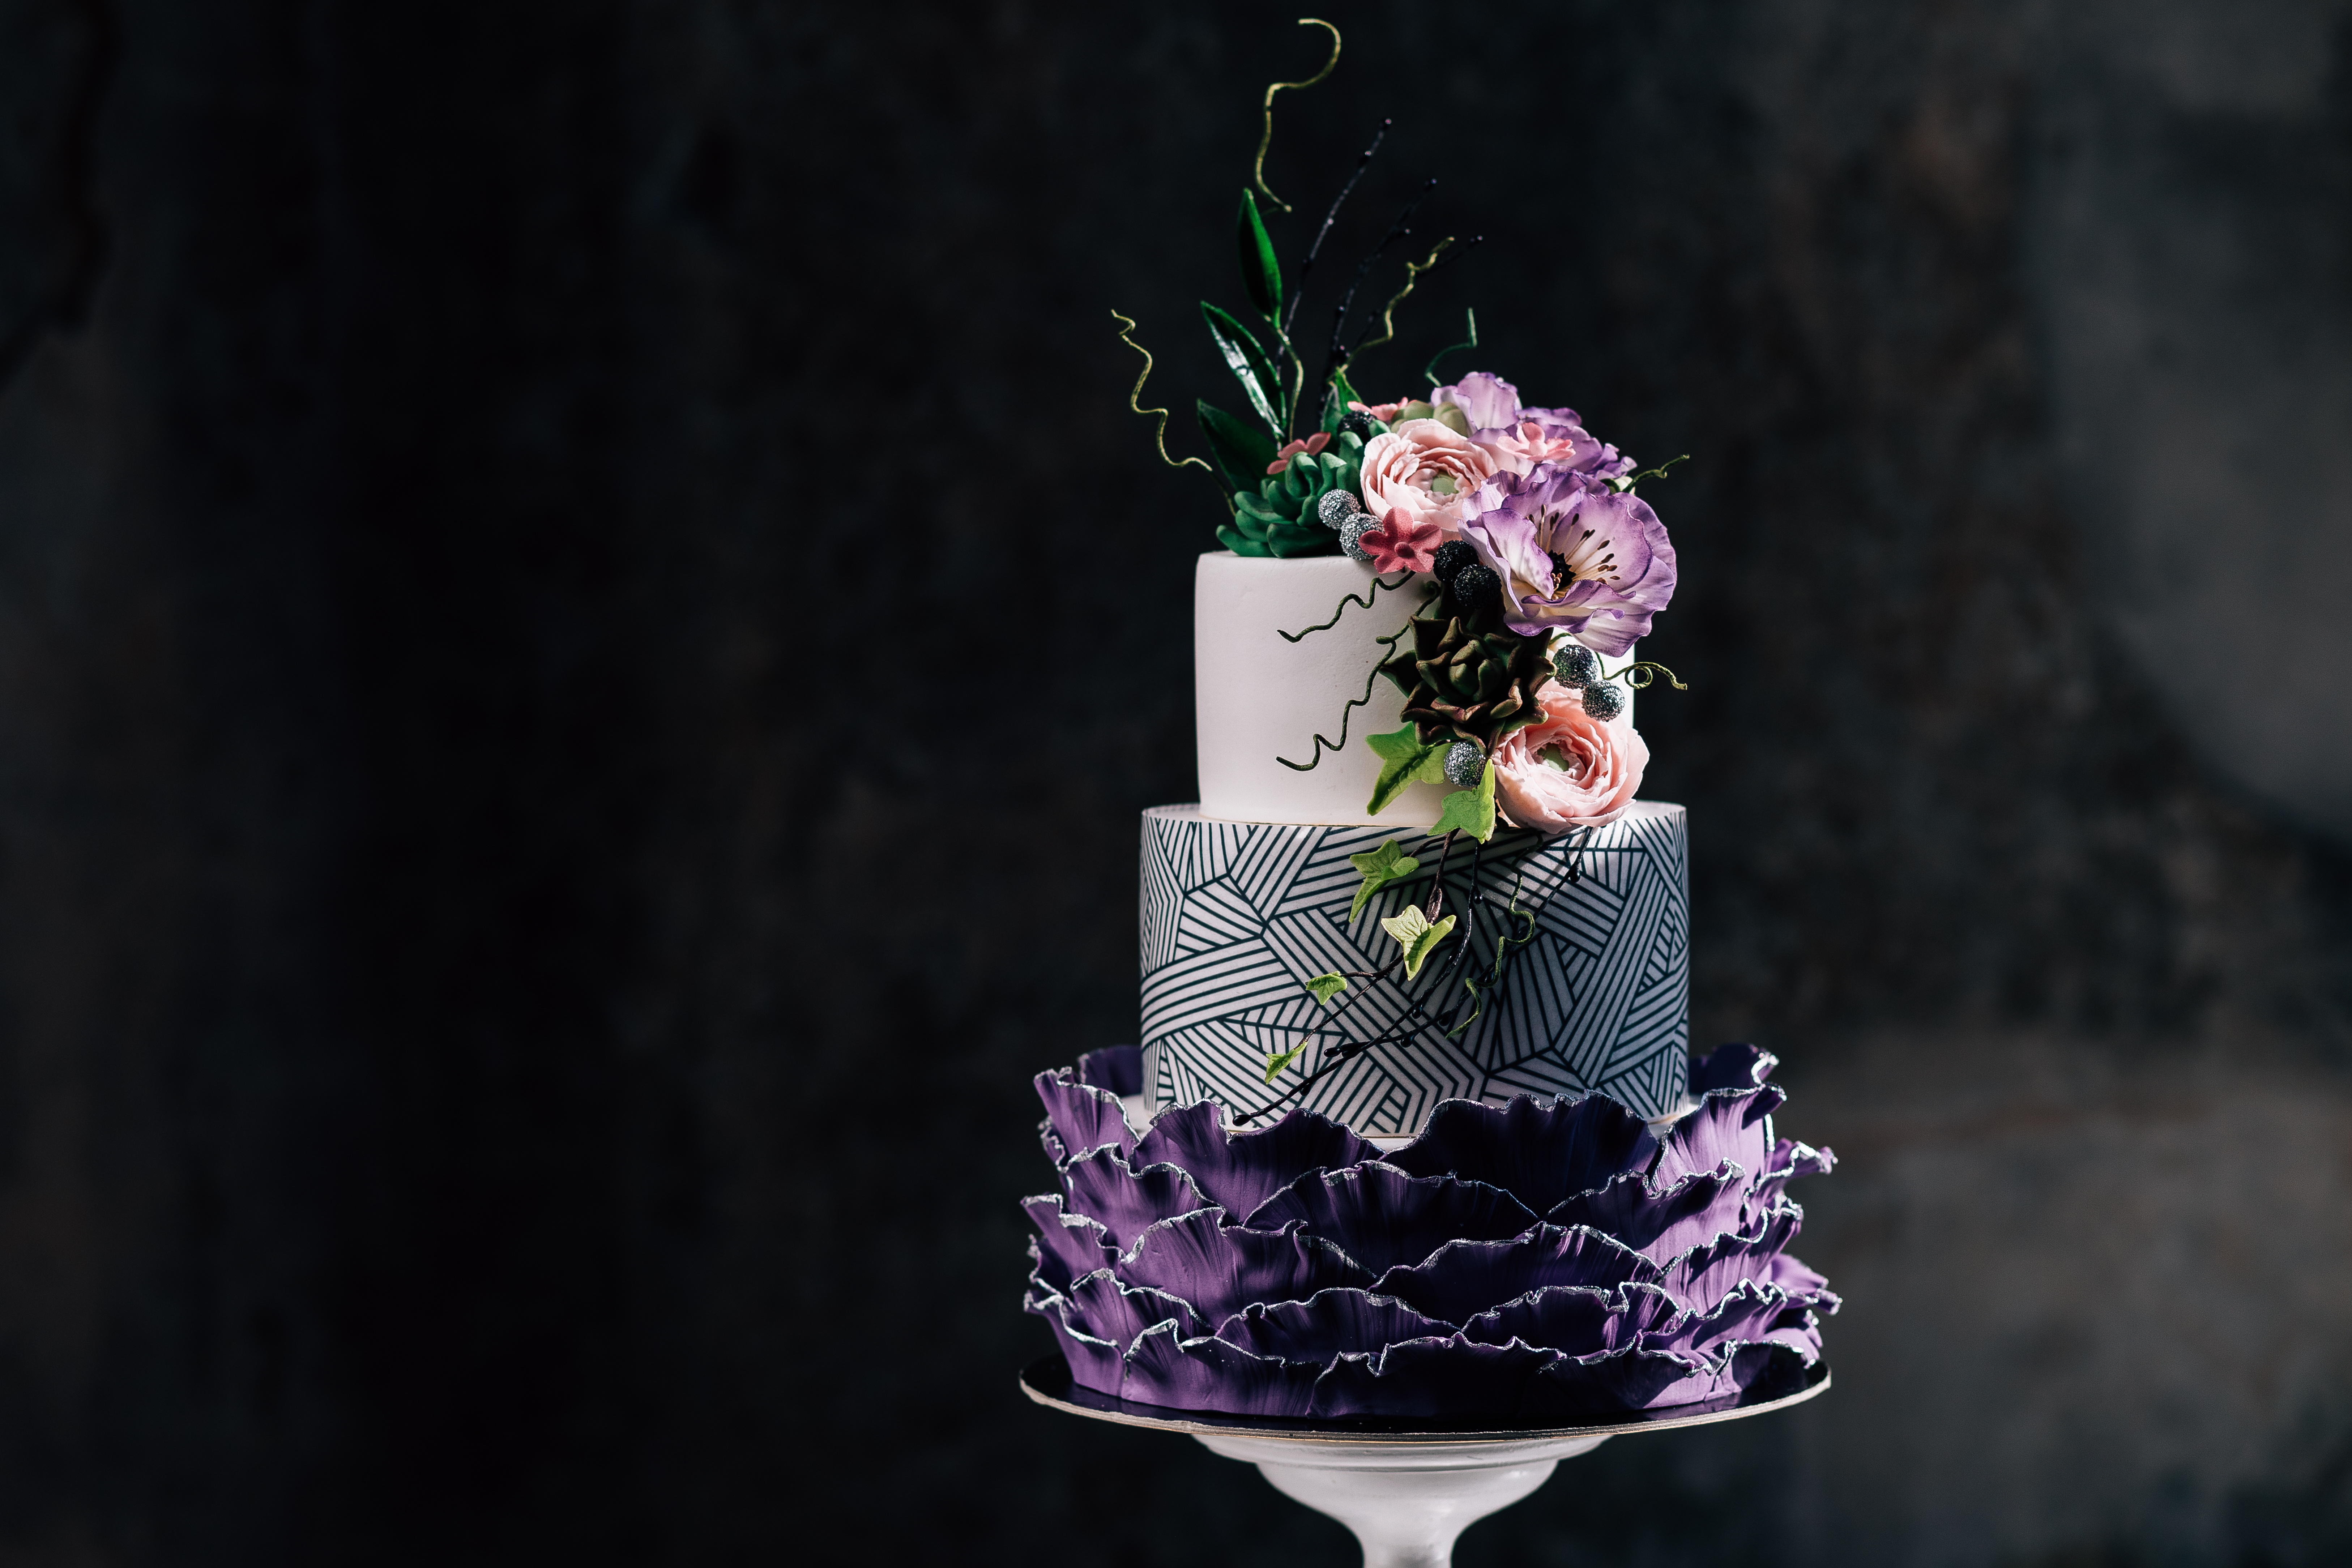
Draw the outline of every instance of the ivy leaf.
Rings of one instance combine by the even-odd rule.
[[[1350,855],[1348,858],[1363,876],[1363,880],[1352,900],[1349,919],[1351,925],[1372,897],[1381,889],[1392,883],[1411,879],[1420,868],[1420,860],[1404,854],[1395,840],[1384,842],[1372,851]]]
[[[1242,194],[1236,235],[1239,260],[1244,287],[1253,305],[1264,316],[1273,319],[1280,309],[1283,294],[1281,273],[1271,241],[1251,192],[1245,189]]]
[[[1414,905],[1381,922],[1382,929],[1398,941],[1402,948],[1405,972],[1408,978],[1414,978],[1431,952],[1444,941],[1456,923],[1456,917],[1450,915],[1433,924],[1428,921],[1419,906]]]
[[[1411,784],[1417,782],[1444,782],[1443,761],[1450,742],[1443,740],[1424,745],[1418,741],[1415,726],[1409,723],[1395,732],[1367,736],[1367,744],[1385,761],[1366,810],[1376,816]]]
[[[1327,1005],[1338,993],[1346,989],[1349,984],[1345,977],[1336,973],[1327,973],[1312,978],[1304,983],[1306,988],[1319,1003]]]
[[[1474,788],[1464,787],[1445,796],[1438,821],[1427,830],[1430,836],[1438,837],[1456,829],[1483,843],[1490,838],[1496,827],[1494,765],[1490,760],[1483,770],[1479,784]]]
[[[1234,317],[1204,300],[1200,305],[1213,342],[1267,427],[1278,437],[1284,426],[1275,407],[1282,396],[1278,375],[1258,342]]]
[[[1302,1038],[1301,1042],[1286,1052],[1269,1053],[1263,1080],[1268,1085],[1272,1085],[1280,1073],[1300,1056],[1307,1047],[1307,1041]]]
[[[1255,494],[1275,458],[1276,445],[1265,434],[1221,409],[1202,401],[1196,403],[1196,413],[1220,479],[1231,492]]]

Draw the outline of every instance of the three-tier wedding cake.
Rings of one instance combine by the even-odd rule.
[[[1200,801],[1144,813],[1140,880],[1141,1039],[1037,1078],[1058,1190],[1026,1201],[1036,1233],[1027,1307],[1051,1323],[1077,1384],[1140,1404],[1271,1417],[1545,1418],[1759,1395],[1794,1385],[1818,1361],[1826,1281],[1785,1252],[1802,1218],[1786,1184],[1830,1167],[1829,1154],[1776,1136],[1770,1056],[1747,1045],[1689,1054],[1687,851],[1683,808],[1636,798],[1649,754],[1633,723],[1632,689],[1682,682],[1633,650],[1674,595],[1676,557],[1632,460],[1590,434],[1573,409],[1528,405],[1498,375],[1474,373],[1393,403],[1365,402],[1349,379],[1370,325],[1349,342],[1345,301],[1318,381],[1290,335],[1297,292],[1333,221],[1286,276],[1256,201],[1264,182],[1244,195],[1235,233],[1257,325],[1202,307],[1255,418],[1201,406],[1202,429],[1228,512],[1193,584]]]

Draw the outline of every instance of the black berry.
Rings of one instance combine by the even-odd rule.
[[[1448,588],[1456,605],[1467,613],[1475,613],[1493,607],[1497,600],[1502,586],[1498,576],[1487,567],[1474,563],[1458,568],[1448,584]]]
[[[1461,569],[1475,563],[1477,558],[1474,548],[1465,542],[1455,540],[1440,546],[1433,555],[1433,573],[1441,583],[1449,583]]]

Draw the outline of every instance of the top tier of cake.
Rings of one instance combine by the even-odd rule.
[[[1378,640],[1401,631],[1423,600],[1424,578],[1377,594],[1372,570],[1343,555],[1277,561],[1218,552],[1199,558],[1195,584],[1196,726],[1202,816],[1236,822],[1425,827],[1438,820],[1445,788],[1431,784],[1413,784],[1376,816],[1366,811],[1381,763],[1363,738],[1401,727],[1403,695],[1372,668],[1387,653]]]

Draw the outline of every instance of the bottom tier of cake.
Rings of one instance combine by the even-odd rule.
[[[1142,1086],[1136,1049],[1104,1050],[1034,1080],[1047,1112],[1041,1131],[1060,1190],[1024,1201],[1036,1233],[1026,1308],[1048,1320],[1081,1386],[1153,1405],[1268,1417],[1544,1418],[1654,1408],[1796,1384],[1821,1353],[1819,1315],[1837,1309],[1824,1279],[1785,1252],[1802,1221],[1786,1184],[1831,1168],[1830,1152],[1774,1137],[1770,1055],[1738,1044],[1691,1062],[1687,1087],[1696,1108],[1656,1130],[1608,1097],[1440,1102],[1413,1141],[1385,1153],[1324,1115],[1297,1110],[1260,1131],[1233,1133],[1209,1101],[1164,1110],[1139,1132],[1120,1103]]]

